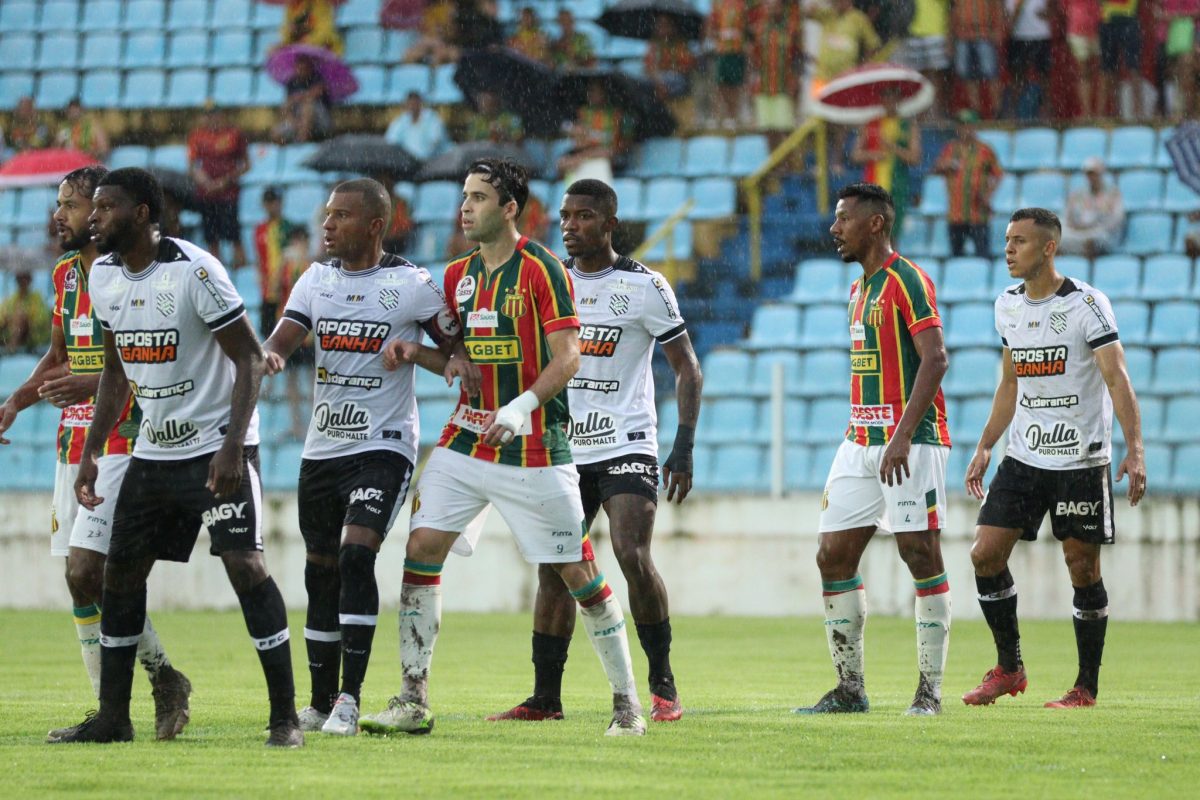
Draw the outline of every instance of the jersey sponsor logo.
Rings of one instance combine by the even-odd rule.
[[[679,315],[674,303],[671,298],[665,282],[662,278],[654,277],[651,282],[658,292],[666,308],[668,319],[673,320],[678,319]]]
[[[156,295],[155,302],[155,307],[163,317],[168,317],[174,314],[176,309],[175,298],[173,292],[164,292]]]
[[[1034,330],[1040,328],[1040,320],[1030,320],[1027,322],[1026,329],[1029,330]]]
[[[622,334],[622,328],[613,326],[585,324],[581,326],[579,335],[581,355],[604,358],[610,358],[614,356]]]
[[[172,448],[183,447],[193,443],[199,438],[199,429],[193,422],[185,420],[181,421],[172,419],[166,420],[161,428],[157,428],[147,419],[143,419],[139,434],[140,439],[152,445],[162,448]]]
[[[1031,397],[1023,393],[1019,404],[1025,408],[1034,409],[1063,408],[1068,408],[1078,404],[1078,395],[1071,395],[1052,397]]]
[[[599,380],[584,378],[572,378],[568,383],[568,389],[572,389],[601,392],[605,394],[618,391],[620,387],[620,382],[615,380]]]
[[[612,416],[595,411],[590,411],[582,421],[571,418],[569,432],[572,446],[578,448],[594,447],[615,444],[617,439],[615,422]]]
[[[381,306],[386,310],[393,310],[398,306],[401,295],[399,291],[395,289],[386,288],[380,290],[378,298]]]
[[[82,403],[66,407],[62,411],[60,423],[63,427],[76,428],[85,428],[90,426],[92,422],[94,414],[94,405],[91,403]]]
[[[587,297],[582,297],[577,300],[577,305],[590,307],[598,304],[598,298],[594,296]]]
[[[850,355],[852,374],[877,374],[879,371],[879,350],[860,350],[858,351],[852,351]]]
[[[352,402],[347,402],[335,410],[330,403],[323,402],[314,407],[313,417],[317,430],[328,438],[343,440],[365,440],[369,438],[370,426],[370,415],[369,410]]]
[[[1013,348],[1010,352],[1015,374],[1019,378],[1032,378],[1062,375],[1066,373],[1069,350],[1068,346],[1056,346],[1021,348]]]
[[[642,475],[658,477],[658,465],[632,461],[617,464],[613,464],[606,467],[606,473],[611,476],[630,475]]]
[[[1101,326],[1104,331],[1111,331],[1111,326],[1107,317],[1103,310],[1099,307],[1094,296],[1088,293],[1083,299],[1085,303],[1097,318]]]
[[[522,361],[522,348],[520,339],[516,336],[503,336],[501,337],[467,337],[464,342],[465,348],[471,360],[476,363],[487,364],[501,364],[518,363]]]
[[[627,433],[627,439],[629,442],[640,441],[645,441],[647,438],[647,431],[634,431]]]
[[[146,302],[144,298],[132,298],[129,303],[130,310],[135,311],[141,310],[145,308]]]
[[[878,427],[891,427],[894,423],[894,413],[892,405],[852,405],[850,411],[850,423],[855,426]]]
[[[133,381],[129,381],[130,388],[133,395],[140,399],[163,399],[173,397],[181,397],[194,390],[194,382],[190,379],[169,386],[155,387],[142,386]]]
[[[526,313],[526,303],[524,293],[524,289],[518,287],[508,288],[503,302],[500,307],[500,312],[511,319],[516,319],[522,316]]]
[[[1026,443],[1030,450],[1044,456],[1080,456],[1081,440],[1079,429],[1062,422],[1057,422],[1048,431],[1039,424],[1035,423],[1029,426],[1025,432]]]
[[[85,316],[71,318],[69,326],[70,334],[74,337],[79,337],[92,336],[94,331],[94,325],[91,317]]]
[[[1058,501],[1054,512],[1056,516],[1095,516],[1099,515],[1102,501],[1087,502],[1085,501],[1076,502],[1072,501]]]
[[[384,496],[383,491],[375,488],[360,487],[352,491],[349,498],[349,504],[372,502],[370,501],[381,501]]]
[[[478,310],[469,312],[467,319],[467,328],[494,328],[498,326],[499,322],[499,315],[497,311],[484,308]]]
[[[475,292],[476,286],[476,282],[473,276],[468,275],[464,275],[456,285],[455,292],[455,298],[457,303],[461,304],[470,300]]]
[[[326,367],[318,367],[316,371],[316,380],[317,384],[358,388],[369,390],[381,388],[382,384],[382,378],[374,376],[344,375],[334,372],[330,372]]]
[[[852,342],[861,342],[866,340],[866,333],[865,326],[860,322],[856,322],[850,325],[850,338]]]
[[[175,329],[157,330],[135,329],[126,331],[118,331],[114,333],[114,341],[123,362],[127,363],[158,364],[176,361],[180,334]]]
[[[484,434],[488,428],[486,424],[490,412],[486,410],[473,408],[469,406],[460,404],[455,410],[450,419],[450,423],[478,435]],[[528,417],[522,427],[517,430],[516,435],[530,435],[532,431],[532,423]]]
[[[461,330],[461,326],[458,318],[450,309],[444,307],[435,317],[435,325],[445,339],[450,339],[459,334]]]
[[[244,501],[239,503],[224,503],[216,506],[202,513],[202,521],[204,526],[211,529],[214,523],[231,519],[244,519],[244,511],[248,503]]]
[[[345,302],[353,304],[359,304],[365,302],[365,295],[361,294],[348,294],[345,298]]]
[[[1052,312],[1049,317],[1049,324],[1052,331],[1056,334],[1060,335],[1066,331],[1068,318],[1066,314],[1062,312]]]
[[[87,350],[68,350],[68,361],[71,371],[77,373],[85,373],[98,371],[102,369],[104,364],[104,355],[101,347]]]
[[[630,303],[630,299],[627,295],[615,294],[610,298],[609,307],[613,314],[619,316],[623,314],[628,310]]]
[[[193,271],[195,276],[198,278],[208,293],[213,299],[218,309],[223,311],[228,310],[228,304],[216,287],[206,269],[202,267],[198,267]]]
[[[67,271],[64,277],[64,291],[69,292],[76,291],[78,287],[78,275],[76,267],[73,267]]]
[[[321,349],[327,351],[362,353],[379,353],[391,330],[391,324],[384,322],[332,319],[321,319],[317,321],[316,331]]]

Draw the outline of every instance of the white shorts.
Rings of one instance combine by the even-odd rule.
[[[523,557],[530,563],[570,563],[592,559],[590,543],[585,544],[584,517],[579,488],[579,476],[573,464],[544,467],[522,467],[485,462],[439,446],[433,450],[423,470],[414,493],[410,529],[428,528],[460,534],[451,550],[468,557],[474,552],[482,528],[481,519],[471,524],[490,503],[496,507],[513,533]]]
[[[879,479],[879,464],[885,445],[862,446],[844,439],[832,463],[822,499],[819,533],[874,526],[893,533],[938,530],[943,527],[946,515],[945,474],[949,448],[937,445],[915,444],[911,447],[908,462],[910,475],[898,486],[889,486]]]
[[[79,506],[73,489],[79,466],[57,463],[51,520],[51,556],[67,556],[71,547],[88,549],[107,555],[111,536],[113,515],[117,499],[131,456],[122,454],[101,456],[98,460],[98,474],[95,487],[96,494],[105,500],[95,509],[90,511]]]

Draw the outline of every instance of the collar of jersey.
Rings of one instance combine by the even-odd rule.
[[[606,277],[617,271],[615,266],[610,266],[598,272],[590,272],[586,273],[578,270],[573,261],[570,269],[573,277],[583,280],[593,280]]]
[[[1078,288],[1070,278],[1064,276],[1063,282],[1054,293],[1047,297],[1039,300],[1032,300],[1025,289],[1024,285],[1022,286],[1021,297],[1027,305],[1034,306],[1039,306],[1056,299],[1061,299],[1068,296]]]
[[[140,281],[150,276],[161,264],[160,260],[154,259],[143,271],[136,273],[131,273],[125,263],[116,255],[115,260],[120,267],[125,278],[131,281]]]
[[[334,260],[333,264],[337,272],[342,276],[348,278],[353,278],[368,277],[374,275],[383,269],[403,266],[405,262],[389,253],[385,253],[380,262],[374,266],[365,270],[348,271],[343,268],[340,259]]]

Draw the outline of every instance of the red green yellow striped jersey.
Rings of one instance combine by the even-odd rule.
[[[61,329],[65,340],[70,372],[74,374],[96,374],[104,368],[104,352],[101,324],[93,313],[88,287],[88,273],[83,267],[78,251],[72,251],[65,254],[55,265],[52,278],[56,294],[52,324]],[[84,402],[62,409],[57,439],[59,462],[67,464],[78,464],[94,411],[94,397]],[[100,455],[131,454],[140,421],[140,412],[130,396]]]
[[[471,398],[460,392],[459,404],[445,428],[438,444],[460,453],[496,463],[532,467],[572,463],[568,434],[569,414],[566,388],[532,413],[528,426],[512,442],[498,449],[482,444],[483,418],[529,389],[550,360],[547,334],[579,326],[569,274],[555,255],[542,246],[522,236],[511,259],[488,275],[478,248],[448,264],[444,280],[446,300],[462,326],[467,354],[482,370],[481,394]]]
[[[851,287],[849,309],[851,348],[851,413],[846,438],[863,446],[886,444],[894,433],[896,424],[900,421],[921,361],[912,338],[923,330],[943,325],[936,304],[935,289],[930,277],[912,262],[894,253],[870,279],[858,278]],[[934,400],[915,430],[912,442],[951,446],[943,394],[939,387]]]

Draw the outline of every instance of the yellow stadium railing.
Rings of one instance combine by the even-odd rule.
[[[687,217],[694,205],[694,200],[688,199],[683,203],[652,232],[635,250],[631,256],[634,260],[643,261],[646,254],[661,241],[666,240],[666,258],[662,263],[672,275],[678,257],[674,243],[674,234],[676,226]],[[689,253],[683,255],[685,260],[691,257]]]

